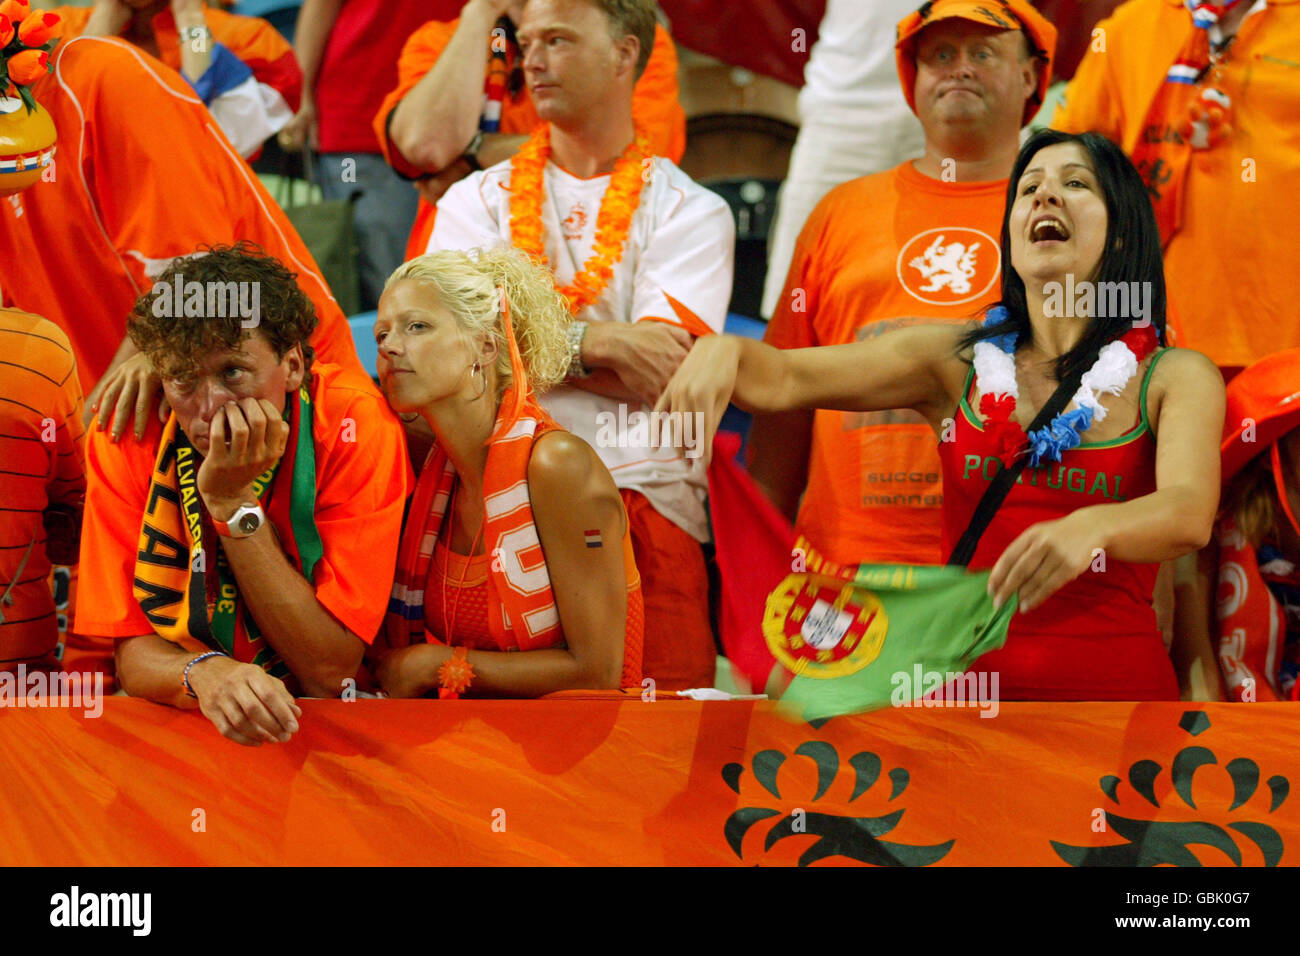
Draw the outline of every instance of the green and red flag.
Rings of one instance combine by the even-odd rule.
[[[808,721],[914,700],[940,681],[914,680],[914,674],[941,675],[945,681],[965,672],[978,657],[1003,645],[1016,603],[1014,598],[995,611],[987,590],[988,572],[971,573],[960,567],[865,564],[846,568],[822,558],[800,537],[794,547],[805,567],[789,574],[767,598],[762,628],[767,647],[779,665],[793,675],[781,698]]]
[[[914,700],[933,688],[930,674],[961,674],[982,654],[1003,646],[1016,599],[995,611],[987,591],[988,572],[971,573],[960,567],[903,565],[839,566],[819,556],[793,529],[734,460],[739,442],[735,435],[719,433],[709,471],[710,505],[718,564],[722,580],[719,624],[725,655],[758,692],[768,686],[772,670],[779,666],[792,676],[783,697],[807,721],[873,709],[903,699]],[[919,669],[924,680],[913,679]]]

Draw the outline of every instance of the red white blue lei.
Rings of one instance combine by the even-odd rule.
[[[981,395],[979,410],[985,418],[985,430],[993,435],[1000,458],[1007,463],[1020,454],[1027,441],[1030,468],[1038,467],[1043,460],[1060,461],[1063,452],[1080,445],[1082,434],[1096,421],[1104,420],[1108,412],[1099,399],[1102,394],[1119,395],[1137,372],[1139,364],[1158,344],[1154,329],[1149,325],[1139,328],[1135,327],[1102,348],[1094,365],[1083,376],[1078,390],[1072,398],[1073,407],[1055,416],[1049,424],[1026,435],[1022,427],[1012,418],[1018,397],[1014,355],[1017,337],[1010,333],[975,343],[973,360],[977,387]],[[986,328],[1006,322],[1009,313],[1002,305],[989,309],[983,324]]]

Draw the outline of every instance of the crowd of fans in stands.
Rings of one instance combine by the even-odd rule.
[[[706,456],[607,427],[653,410],[702,416],[709,442],[730,399],[754,413],[748,468],[760,489],[820,551],[839,563],[944,563],[1000,470],[1027,461],[970,558],[998,602],[1020,600],[1005,646],[972,665],[1000,672],[1003,699],[1294,699],[1300,662],[1300,418],[1300,318],[1288,303],[1283,193],[1300,173],[1287,106],[1300,5],[1249,0],[1129,0],[1104,21],[1045,132],[1025,129],[1048,98],[1057,30],[1028,0],[933,0],[904,16],[894,32],[899,97],[915,116],[920,155],[793,202],[783,228],[797,237],[768,287],[772,314],[763,343],[724,334],[736,236],[728,204],[677,167],[687,145],[673,40],[653,0],[467,0],[456,19],[427,21],[424,4],[400,0],[304,0],[292,47],[267,24],[194,0],[104,0],[43,14],[3,0],[0,35],[62,36],[28,89],[58,131],[57,157],[38,183],[8,188],[0,156],[0,398],[0,667],[104,670],[125,693],[201,712],[240,744],[287,740],[298,728],[297,696],[538,696],[575,689],[712,687],[718,647],[710,614],[710,549],[748,545],[711,539]],[[325,195],[354,199],[363,302],[376,311],[377,368],[362,368],[348,324],[303,240],[249,165],[271,138],[280,150],[318,153]],[[0,101],[0,123],[27,115],[14,95]]]

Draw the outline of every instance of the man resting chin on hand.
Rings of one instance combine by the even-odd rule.
[[[115,637],[118,681],[128,694],[183,708],[197,707],[229,738],[247,746],[290,739],[301,715],[293,696],[337,697],[358,674],[364,652],[384,615],[410,477],[400,425],[363,375],[328,364],[313,365],[308,339],[317,321],[312,304],[281,263],[243,244],[176,260],[132,312],[128,334],[159,372],[171,413],[164,425],[153,420],[141,441],[129,436],[117,442],[96,428],[88,444],[88,481],[77,617],[80,632]],[[195,317],[188,307],[197,282],[210,313]]]

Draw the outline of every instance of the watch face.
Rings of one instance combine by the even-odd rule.
[[[238,526],[241,532],[245,534],[251,534],[257,530],[260,525],[260,520],[256,514],[250,513],[242,516],[238,522]]]

